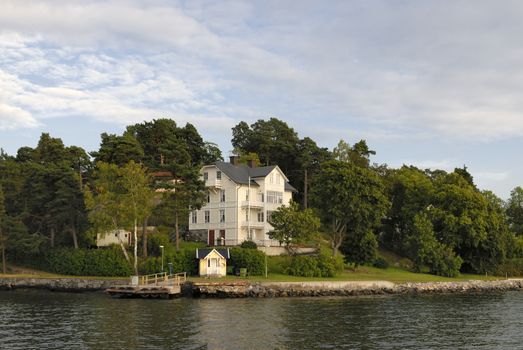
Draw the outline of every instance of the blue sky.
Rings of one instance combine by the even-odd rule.
[[[523,144],[523,4],[519,1],[293,1],[88,1],[55,0],[41,1],[1,0],[0,5],[0,147],[13,155],[20,146],[35,146],[41,131],[92,151],[98,148],[101,132],[120,133],[126,125],[160,117],[170,117],[181,124],[193,122],[206,140],[218,143],[225,155],[230,151],[231,128],[242,120],[249,122],[274,116],[286,121],[303,136],[310,136],[323,146],[331,148],[342,138],[353,144],[363,137],[377,153],[373,161],[396,167],[406,164],[450,170],[467,165],[480,188],[492,190],[505,199],[512,188],[523,184],[523,166],[520,155]]]

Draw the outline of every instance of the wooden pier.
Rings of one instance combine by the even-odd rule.
[[[164,272],[155,274],[139,276],[131,276],[129,285],[123,285],[115,286],[106,290],[106,293],[112,296],[126,298],[134,298],[138,297],[145,298],[160,298],[167,299],[181,294],[181,285],[186,282],[187,276],[186,272],[170,275],[167,273]]]

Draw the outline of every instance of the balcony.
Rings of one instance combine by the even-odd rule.
[[[248,208],[246,207],[255,208],[264,208],[264,202],[258,201],[242,201],[241,204],[242,208]]]
[[[222,188],[222,182],[221,180],[213,179],[209,179],[205,181],[205,186],[213,188]]]
[[[263,229],[265,226],[265,222],[251,221],[250,222],[244,221],[241,225],[242,227],[259,228]]]

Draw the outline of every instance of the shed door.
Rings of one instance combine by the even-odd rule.
[[[208,237],[208,245],[210,246],[214,246],[215,244],[215,235],[214,237],[215,231],[213,230],[209,230]]]
[[[218,275],[219,273],[219,267],[220,259],[218,258],[209,258],[208,261],[208,274],[211,275]]]

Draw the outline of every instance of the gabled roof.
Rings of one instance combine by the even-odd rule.
[[[252,179],[255,178],[265,177],[271,173],[277,166],[273,165],[273,166],[256,167],[252,168],[244,165],[234,165],[230,163],[226,162],[218,161],[214,165],[221,171],[225,174],[233,181],[239,184],[249,185],[249,176],[251,179],[251,186],[260,186]],[[297,190],[293,187],[285,180],[285,190],[290,191],[297,192]],[[282,173],[285,179],[286,179],[285,175]]]
[[[203,248],[201,249],[196,249],[196,258],[199,259],[204,259],[213,251],[215,251],[224,258],[226,259],[230,259],[230,255],[229,250],[228,248]]]

